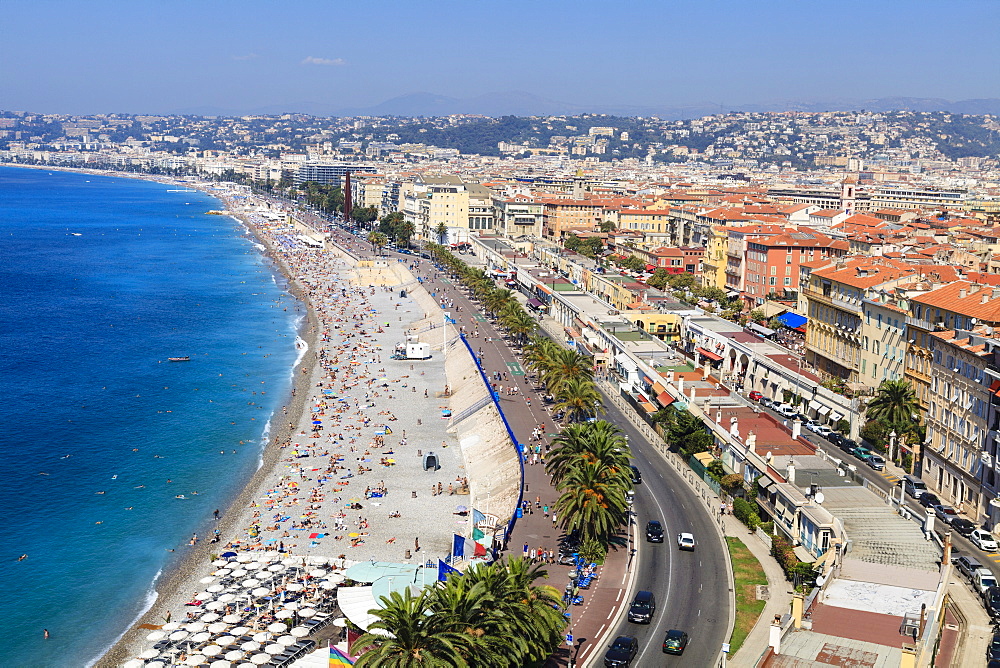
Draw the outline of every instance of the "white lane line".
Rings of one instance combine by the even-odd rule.
[[[622,595],[624,591],[623,589],[619,589],[618,595],[617,596],[615,600],[616,603],[621,600]]]
[[[607,625],[608,624],[602,624],[597,633],[597,637],[600,637]]]
[[[615,610],[611,610],[608,615],[607,614],[606,620],[610,620],[610,619],[615,612]]]

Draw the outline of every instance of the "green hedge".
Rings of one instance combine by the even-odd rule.
[[[741,498],[736,498],[733,502],[733,515],[748,527],[751,531],[755,530],[761,523],[761,519],[754,505]]]

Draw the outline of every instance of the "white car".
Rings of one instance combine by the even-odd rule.
[[[695,547],[695,541],[692,533],[680,533],[677,537],[678,546],[680,550],[694,551]]]
[[[829,437],[833,432],[833,431],[829,426],[825,425],[818,425],[813,431],[817,434],[825,438]]]
[[[994,552],[998,551],[998,543],[990,533],[981,529],[977,529],[972,532],[969,537],[972,543],[982,550],[988,552]]]

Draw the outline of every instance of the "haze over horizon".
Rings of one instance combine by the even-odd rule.
[[[0,108],[52,113],[319,113],[364,112],[423,92],[422,104],[436,98],[518,109],[516,101],[541,110],[611,111],[764,107],[786,100],[788,105],[893,98],[934,98],[951,101],[1000,98],[1000,44],[994,29],[1000,22],[1000,1],[960,0],[944,5],[923,0],[902,4],[891,0],[849,1],[828,5],[781,0],[765,3],[675,1],[670,3],[524,2],[485,4],[447,0],[426,4],[385,1],[358,5],[306,2],[287,9],[259,0],[202,4],[120,3],[102,0],[81,4],[41,0],[7,0],[4,39],[0,44]]]

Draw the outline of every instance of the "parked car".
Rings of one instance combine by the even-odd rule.
[[[991,660],[1000,660],[1000,633],[995,633],[992,637],[990,644],[988,647],[987,658]]]
[[[974,557],[966,555],[962,555],[953,561],[955,568],[971,581],[977,571],[982,568],[982,564]]]
[[[873,453],[869,453],[863,460],[873,469],[877,471],[883,471],[885,467],[885,459],[880,455]]]
[[[787,418],[794,417],[797,413],[796,409],[792,406],[788,404],[783,403],[774,408],[777,412]]]
[[[618,636],[609,648],[605,655],[604,662],[605,668],[628,668],[638,652],[638,642],[635,637],[627,636]]]
[[[957,518],[952,521],[951,526],[952,530],[961,535],[967,537],[978,528],[972,521],[962,518]]]
[[[940,505],[934,506],[934,510],[937,517],[945,523],[950,525],[952,521],[958,517],[957,511],[951,506],[943,504],[938,504]]]
[[[983,595],[984,601],[987,611],[995,621],[1000,615],[1000,587],[996,586],[992,586]]]
[[[803,424],[804,427],[810,431],[815,432],[818,427],[820,426],[819,423],[813,420],[806,420]]]
[[[831,442],[836,445],[840,446],[845,438],[844,436],[836,432],[832,432],[825,437]]]
[[[639,591],[636,594],[630,606],[627,617],[629,622],[647,624],[651,622],[656,609],[656,602],[654,592],[646,591]]]
[[[900,484],[903,488],[905,493],[912,498],[920,499],[921,495],[927,492],[927,487],[923,480],[916,476],[910,475],[904,475],[898,484]]]
[[[924,507],[931,508],[941,504],[940,499],[932,493],[928,492],[924,492],[917,497],[917,499],[919,504]]]
[[[661,523],[656,520],[651,520],[647,522],[646,529],[646,537],[648,542],[658,543],[662,543],[664,539],[664,531]]]
[[[987,568],[980,568],[975,571],[970,579],[973,587],[978,594],[982,597],[992,587],[998,586],[996,578]]]
[[[678,546],[680,550],[694,551],[695,547],[695,541],[692,533],[680,533],[677,537]]]
[[[831,428],[827,425],[818,425],[813,431],[819,435],[829,440],[835,434]]]
[[[689,641],[689,637],[687,633],[679,630],[669,630],[666,635],[663,642],[662,651],[666,653],[678,655],[682,655]]]
[[[988,532],[981,529],[974,529],[969,536],[970,541],[980,549],[987,552],[995,552],[999,549],[996,539]]]
[[[749,399],[755,401],[760,401],[763,397],[762,393],[758,391],[754,390],[749,393],[748,396]]]
[[[855,457],[860,460],[865,461],[867,457],[871,452],[869,449],[862,446],[857,447],[850,453]]]
[[[775,402],[771,399],[765,396],[766,397],[761,397],[759,401],[761,405],[768,408],[772,408],[775,406]]]

